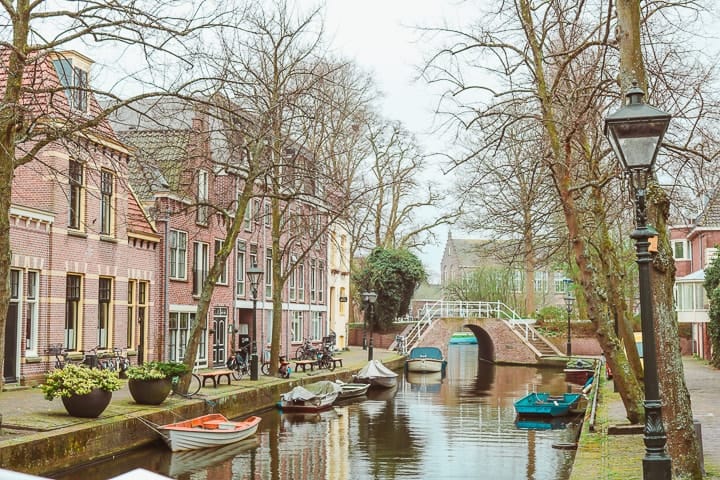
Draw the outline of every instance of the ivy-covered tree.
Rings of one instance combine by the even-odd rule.
[[[710,364],[716,368],[720,368],[720,257],[716,256],[705,270],[705,276],[704,287],[710,301],[708,329],[712,346],[712,354]]]
[[[373,328],[382,331],[386,330],[398,316],[402,316],[408,312],[413,293],[419,284],[426,279],[427,275],[421,262],[418,257],[406,249],[397,249],[376,247],[353,275],[353,280],[356,286],[355,292],[373,291],[377,293]]]

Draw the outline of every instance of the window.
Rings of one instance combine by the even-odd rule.
[[[80,329],[81,316],[80,312],[81,304],[81,283],[82,277],[77,275],[68,275],[66,279],[66,305],[64,335],[64,348],[71,350],[77,350],[78,346],[78,336]]]
[[[252,201],[248,201],[246,205],[245,213],[243,218],[244,222],[244,227],[245,231],[252,231],[252,205],[253,205]]]
[[[185,280],[186,278],[186,265],[187,233],[185,232],[174,230],[169,231],[170,274],[170,278]]]
[[[303,312],[295,311],[292,312],[291,331],[291,342],[299,342],[303,340],[302,332],[303,330]]]
[[[289,300],[293,301],[296,300],[296,291],[297,269],[294,267],[289,276],[288,280]]]
[[[188,339],[195,322],[195,313],[189,312],[170,312],[169,319],[169,357],[170,361],[175,361],[179,362],[183,361]],[[206,349],[205,336],[203,333],[201,342],[198,351],[198,359],[206,359]]]
[[[26,352],[37,355],[38,306],[39,276],[38,272],[34,271],[27,271],[27,285],[25,302],[26,308],[25,348]]]
[[[97,336],[97,344],[98,348],[105,349],[110,346],[108,341],[110,328],[111,314],[112,282],[111,278],[99,278],[98,301],[98,313]]]
[[[227,285],[227,263],[226,259],[223,263],[222,270],[217,280],[217,284],[223,285]],[[222,249],[223,245],[223,240],[215,240],[214,245],[216,258],[218,256],[218,252]]]
[[[71,108],[80,112],[87,112],[88,108],[88,73],[83,69],[73,65],[72,59],[66,58],[52,61],[58,75],[60,82],[65,88],[65,93]]]
[[[339,314],[344,316],[345,312],[345,307],[346,303],[347,303],[346,291],[345,287],[341,287],[340,290],[340,299],[341,299],[345,298],[346,300],[344,301],[339,301]]]
[[[297,267],[298,273],[298,301],[303,302],[305,297],[304,298],[305,286],[304,267],[304,263],[300,263]]]
[[[83,205],[83,165],[76,161],[70,160],[69,165],[69,172],[68,176],[69,180],[69,215],[68,224],[69,228],[78,230],[81,228],[83,211],[82,207]]]
[[[318,277],[318,288],[317,292],[318,302],[321,303],[324,301],[324,293],[323,295],[324,287],[324,283],[325,273],[324,262],[319,262]]]
[[[148,321],[149,306],[149,282],[145,281],[139,281],[138,285],[137,304],[138,302],[137,313],[137,324],[143,330]],[[127,345],[136,345],[141,348],[139,344],[140,340],[139,336],[135,336],[133,341]]]
[[[129,348],[135,348],[135,322],[137,309],[136,300],[136,290],[137,280],[128,280],[127,291],[127,322],[126,343]]]
[[[207,204],[209,199],[208,194],[208,173],[203,170],[198,170],[197,191],[197,202],[198,204],[196,214],[196,222],[203,225],[207,224],[209,207]]]
[[[270,226],[271,213],[270,210],[270,203],[268,202],[264,202],[263,208],[264,210],[263,215],[265,228]]]
[[[322,317],[321,312],[315,311],[311,315],[311,335],[312,339],[317,340],[321,340],[323,336],[322,321]]]
[[[260,224],[260,216],[262,215],[261,204],[259,199],[254,199],[253,203],[254,223],[258,225]]]
[[[674,259],[679,260],[690,260],[690,249],[687,240],[672,240],[671,243],[673,254]]]
[[[112,234],[113,222],[113,203],[114,177],[112,172],[103,170],[101,173],[101,216],[100,220],[101,234],[108,235]]]
[[[264,273],[265,283],[265,298],[271,298],[272,296],[272,260],[272,249],[267,247],[266,251],[265,274]]]
[[[544,293],[548,291],[548,271],[534,271],[534,288],[535,292]]]
[[[250,260],[249,264],[251,267],[254,266],[258,266],[258,252],[257,254],[258,249],[257,245],[251,245],[250,248],[250,255],[249,260]],[[267,274],[267,272],[264,273]]]
[[[208,273],[209,253],[209,248],[208,244],[201,242],[193,242],[193,287],[192,291],[195,296],[200,295],[201,292]]]
[[[310,301],[315,303],[316,298],[317,276],[316,272],[317,270],[316,266],[316,262],[313,258],[310,263]]]
[[[243,241],[238,241],[236,249],[236,297],[244,297],[245,293],[245,257],[246,243]]]

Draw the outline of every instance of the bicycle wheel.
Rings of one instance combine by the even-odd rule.
[[[192,396],[197,395],[202,385],[202,382],[199,376],[193,373],[191,377],[188,389],[187,395]]]
[[[296,354],[295,356],[296,360],[303,360],[305,356],[305,350],[302,346],[297,349]]]
[[[262,374],[267,376],[270,375],[270,363],[268,362],[262,364],[261,369]]]
[[[242,364],[234,364],[231,370],[232,370],[232,375],[235,380],[242,380],[244,372],[246,369],[244,365]]]

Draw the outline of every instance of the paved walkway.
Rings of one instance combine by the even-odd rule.
[[[12,389],[0,392],[0,415],[2,416],[0,426],[0,449],[2,442],[24,434],[40,431],[50,431],[69,426],[88,422],[92,420],[69,417],[60,399],[45,400],[42,391],[38,388],[26,388]],[[124,415],[142,410],[147,410],[148,406],[136,404],[132,399],[128,388],[125,384],[122,389],[113,393],[112,402],[99,418],[103,419],[116,415]],[[335,358],[342,358],[344,367],[357,370],[367,362],[367,352],[359,347],[353,347],[349,350],[338,352]],[[252,388],[260,383],[276,381],[270,377],[260,375],[258,382],[253,382],[247,377],[240,381],[234,381],[230,388],[223,383],[216,389],[209,384],[199,393],[216,394],[240,386],[244,388]],[[396,353],[385,349],[375,348],[374,358],[384,360],[397,357]],[[185,400],[171,395],[161,406],[170,407]],[[292,378],[300,378],[318,373],[317,368],[314,372],[292,372]]]
[[[620,395],[612,391],[612,382],[608,382],[603,389],[596,419],[597,426],[595,434],[589,432],[585,425],[575,460],[571,480],[583,480],[587,478],[607,479],[642,480],[642,459],[646,453],[642,434],[626,435],[607,435],[607,427],[615,425],[624,425],[628,423]],[[683,362],[687,387],[690,393],[694,418],[701,423],[704,456],[707,478],[720,479],[720,371],[709,367],[706,363],[691,357],[684,357]]]

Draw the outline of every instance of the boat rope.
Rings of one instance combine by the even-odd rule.
[[[164,438],[167,438],[167,435],[159,429],[160,425],[154,423],[142,417],[138,416],[130,416],[130,418],[133,418],[139,421],[146,426]]]

